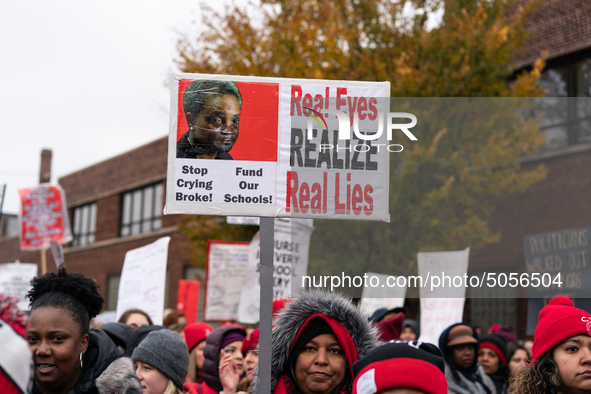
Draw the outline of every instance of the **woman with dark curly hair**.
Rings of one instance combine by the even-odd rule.
[[[591,394],[591,314],[575,307],[572,301],[568,296],[560,295],[550,301],[540,312],[538,322],[534,336],[534,344],[532,350],[532,363],[523,369],[512,379],[509,393],[522,394]]]
[[[33,394],[75,394],[79,393],[98,394],[116,393],[121,394],[136,392],[141,386],[135,375],[131,359],[121,358],[122,354],[104,331],[89,328],[90,319],[101,311],[103,299],[94,280],[79,274],[70,274],[62,266],[57,273],[49,273],[31,280],[32,287],[27,296],[30,300],[30,314],[29,327],[26,334],[32,353],[34,365],[34,381]]]

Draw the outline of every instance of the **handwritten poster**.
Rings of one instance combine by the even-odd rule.
[[[131,250],[126,253],[119,286],[117,309],[116,313],[117,319],[128,309],[137,308],[146,312],[151,318],[154,324],[162,325],[163,318],[166,272],[168,252],[168,245],[171,237],[164,237],[143,247]]]
[[[274,246],[273,299],[289,298],[301,280],[302,276],[307,274],[310,239],[313,229],[313,220],[305,219],[274,219]],[[243,323],[255,323],[259,322],[260,300],[260,239],[258,232],[250,243],[248,269],[241,295],[238,316],[238,320]]]
[[[452,282],[451,286],[444,286],[438,287],[424,286],[420,288],[421,314],[421,332],[420,341],[438,344],[439,337],[445,328],[455,323],[462,322],[465,299],[466,287],[462,286],[454,287]],[[470,248],[461,251],[418,253],[418,267],[419,275],[424,279],[429,277],[445,275],[451,277],[458,276],[462,277],[467,273]]]
[[[208,244],[206,278],[205,298],[204,305],[204,321],[221,321],[221,322],[237,320],[238,314],[238,306],[240,301],[241,291],[245,279],[248,266],[249,242],[235,242],[209,241]]]
[[[28,310],[28,299],[26,299],[26,295],[31,288],[30,281],[37,276],[38,270],[37,264],[23,263],[9,263],[0,265],[0,292],[12,296],[19,298],[18,307],[22,310]]]

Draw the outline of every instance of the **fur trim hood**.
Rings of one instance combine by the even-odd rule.
[[[99,377],[95,381],[97,389],[100,394],[119,394],[134,393],[134,390],[140,390],[142,387],[135,374],[135,370],[131,359],[126,357],[120,357],[111,363]]]
[[[371,326],[366,315],[353,305],[350,300],[338,294],[316,291],[303,292],[300,298],[293,298],[280,313],[276,325],[272,330],[271,393],[273,393],[279,380],[284,373],[284,366],[290,355],[291,350],[302,326],[312,315],[319,314],[328,318],[341,325],[350,335],[355,348],[353,350],[356,354],[356,360],[364,356],[378,344],[376,329]],[[258,394],[258,377],[254,378],[251,394]]]

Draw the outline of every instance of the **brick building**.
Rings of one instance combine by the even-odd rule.
[[[185,278],[203,279],[203,271],[191,265],[186,240],[178,230],[179,215],[162,216],[164,200],[168,142],[166,136],[138,148],[61,178],[58,183],[65,189],[74,240],[64,250],[66,266],[73,272],[79,272],[94,278],[100,286],[102,295],[106,300],[105,309],[113,311],[116,307],[118,285],[125,254],[129,250],[143,246],[165,236],[170,236],[167,279],[166,307],[175,308],[178,281]],[[0,261],[8,262],[17,260],[40,264],[40,252],[20,252],[18,234],[0,238]],[[46,176],[50,171],[51,152],[43,151],[40,176]],[[56,270],[51,253],[47,253],[48,272]]]
[[[542,163],[548,170],[547,179],[530,187],[523,193],[500,198],[494,201],[495,210],[489,222],[493,231],[500,232],[501,238],[499,243],[488,245],[471,256],[470,265],[475,274],[481,267],[495,265],[501,270],[505,267],[525,266],[523,238],[527,235],[591,226],[591,204],[589,197],[591,190],[591,120],[587,109],[582,116],[573,100],[562,99],[567,104],[562,118],[555,120],[541,128],[546,134],[546,140],[538,153],[532,157],[522,160],[522,167],[527,170]],[[551,97],[581,97],[579,104],[583,102],[589,107],[591,94],[591,2],[584,0],[545,0],[529,15],[527,31],[530,37],[525,43],[523,52],[516,56],[514,66],[516,71],[530,66],[540,55],[541,51],[548,51],[547,66],[541,77],[541,83]],[[528,299],[492,298],[488,299],[470,299],[466,309],[466,319],[485,328],[496,322],[516,327],[521,338],[525,335],[528,305]],[[490,297],[499,296],[493,292]]]

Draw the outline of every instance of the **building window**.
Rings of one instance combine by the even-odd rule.
[[[121,236],[126,236],[150,232],[160,229],[162,225],[163,197],[163,183],[158,183],[123,194],[122,211],[120,233]]]
[[[583,98],[591,97],[591,55],[587,53],[565,57],[549,63],[548,67],[542,74],[540,78],[540,84],[544,89],[548,97],[543,99],[540,111],[546,115],[540,130],[546,133],[546,139],[540,151],[544,151],[563,148],[569,146],[591,141],[591,100]]]
[[[73,237],[72,246],[82,246],[90,244],[95,241],[96,219],[96,203],[92,203],[86,205],[80,206],[73,209],[73,220],[72,229]]]

